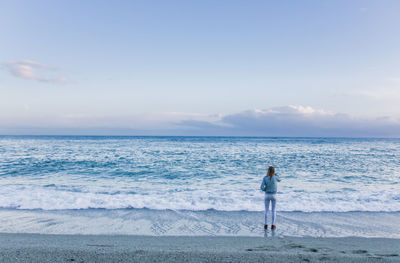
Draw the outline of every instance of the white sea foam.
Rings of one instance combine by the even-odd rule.
[[[56,210],[83,209],[97,208],[108,209],[143,208],[162,210],[168,209],[175,210],[189,210],[198,211],[212,209],[222,211],[263,211],[263,194],[259,192],[247,193],[243,191],[214,191],[200,190],[173,192],[159,191],[149,193],[109,193],[89,191],[67,191],[35,186],[3,185],[0,189],[0,208]],[[372,193],[362,193],[358,192],[338,193],[315,192],[301,193],[279,193],[277,207],[279,211],[295,211],[312,212],[331,211],[336,212],[359,211],[391,212],[400,211],[400,193],[396,191],[383,191]]]

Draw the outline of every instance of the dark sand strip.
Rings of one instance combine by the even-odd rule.
[[[400,262],[400,239],[364,238],[318,238],[270,237],[266,238],[258,237],[171,237],[137,236],[50,235],[28,234],[0,234],[0,262],[365,262]]]

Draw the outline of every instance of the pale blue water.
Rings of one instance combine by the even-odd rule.
[[[278,221],[280,215],[282,230],[286,223],[286,233],[293,235],[336,235],[381,236],[394,235],[391,227],[400,222],[400,139],[298,138],[185,137],[104,137],[70,136],[0,136],[0,215],[2,219],[0,232],[80,233],[173,234],[259,234],[258,225],[262,224],[263,193],[258,189],[268,166],[273,164],[282,179],[278,191]],[[334,223],[337,216],[342,217],[341,221],[363,219],[366,229],[355,232],[351,227],[342,233],[343,223],[338,229],[329,231],[325,226]],[[319,232],[316,226],[305,232],[296,230],[295,224],[319,223],[324,219],[329,221]],[[367,228],[369,223],[374,224],[373,215],[381,215],[381,224],[386,224],[383,232]],[[168,227],[156,225],[164,222],[182,222]],[[201,225],[196,230],[189,227],[194,221]],[[131,225],[132,220],[142,226],[135,230]],[[230,215],[236,215],[236,219],[222,220]],[[400,236],[396,230],[394,237]]]

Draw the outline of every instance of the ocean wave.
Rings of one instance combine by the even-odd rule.
[[[68,210],[97,208],[98,209],[107,209],[146,208],[158,210],[183,210],[202,211],[206,210],[229,211],[263,211],[264,207],[262,192],[229,191],[185,190],[172,192],[168,191],[139,192],[129,191],[97,191],[88,189],[84,190],[76,188],[69,189],[44,186],[22,185],[3,185],[0,190],[0,208],[6,208],[30,210],[40,209],[45,210]],[[298,192],[282,193],[277,195],[277,210],[282,211],[323,212],[344,212],[355,211],[378,212],[395,212],[400,211],[400,192],[392,190],[368,193],[351,191],[347,192]]]

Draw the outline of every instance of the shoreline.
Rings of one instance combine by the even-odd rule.
[[[231,212],[211,210],[205,211],[160,210],[142,209],[127,209],[105,210],[100,209],[51,211],[33,210],[0,209],[0,233],[18,233],[96,235],[125,235],[148,236],[243,236],[264,237],[263,223],[264,217],[264,212],[235,211]],[[314,212],[310,213],[300,212],[277,212],[277,224],[278,228],[275,232],[276,237],[290,236],[303,237],[344,237],[353,236],[369,238],[400,238],[397,222],[400,222],[400,212]]]
[[[18,234],[0,233],[0,262],[206,262],[317,262],[321,261],[328,262],[400,262],[400,239],[348,237],[336,238],[299,237],[259,237],[195,236],[149,236],[127,235],[59,235],[37,234]]]

